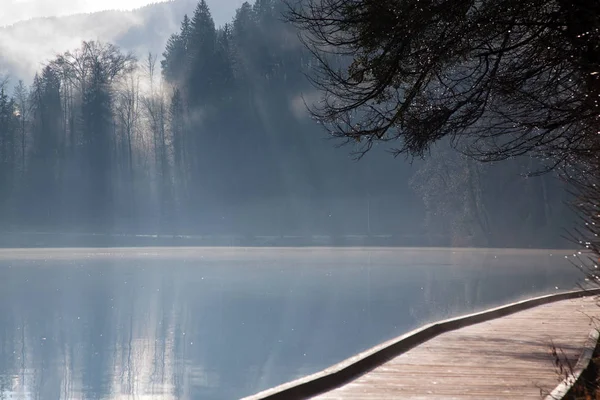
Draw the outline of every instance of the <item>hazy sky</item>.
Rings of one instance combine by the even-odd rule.
[[[1,5],[0,20],[0,26],[9,25],[22,20],[38,17],[55,16],[66,15],[85,12],[91,12],[112,9],[131,9],[143,6],[152,3],[161,2],[156,0],[0,0]],[[224,12],[231,12],[232,16],[234,11],[245,0],[206,0],[214,14],[221,14]]]

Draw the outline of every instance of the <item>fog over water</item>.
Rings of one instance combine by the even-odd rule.
[[[122,399],[235,399],[322,369],[381,342],[435,320],[479,310],[533,295],[572,289],[581,277],[564,257],[571,253],[550,250],[398,249],[309,249],[190,248],[186,249],[138,249],[1,251],[0,259],[0,391],[11,398],[71,399],[75,398]]]

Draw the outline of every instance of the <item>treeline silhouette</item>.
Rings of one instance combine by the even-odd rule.
[[[30,87],[19,81],[11,93],[9,80],[0,89],[0,222],[4,232],[32,232],[139,233],[260,236],[311,235],[395,235],[397,244],[508,246],[562,246],[559,232],[571,220],[562,183],[550,175],[528,179],[524,174],[536,170],[536,160],[518,157],[498,165],[481,164],[448,150],[446,143],[440,143],[429,158],[411,163],[378,154],[387,150],[382,142],[358,164],[353,156],[353,144],[338,149],[306,111],[305,104],[317,101],[318,95],[304,74],[310,74],[316,60],[301,44],[294,27],[281,21],[286,6],[282,0],[258,0],[253,4],[243,3],[232,22],[217,28],[204,0],[182,21],[180,30],[170,37],[162,58],[150,53],[141,60],[114,45],[100,42],[83,42],[81,47],[50,60],[35,77]]]

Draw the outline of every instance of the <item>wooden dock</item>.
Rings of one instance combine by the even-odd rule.
[[[345,371],[383,351],[425,333],[429,329],[447,329],[448,323],[444,322],[439,328],[434,325],[402,338],[397,342],[392,341],[348,360],[320,373],[248,398],[249,400],[292,399],[314,398],[319,400],[422,399],[456,400],[469,399],[543,399],[554,390],[565,377],[559,373],[553,363],[552,346],[558,348],[562,358],[574,367],[582,353],[596,324],[591,318],[600,316],[600,308],[596,296],[557,301],[503,316],[498,310],[490,312],[501,317],[473,324],[463,324],[458,318],[461,329],[446,331],[404,351],[362,374],[349,382],[339,371]],[[307,396],[315,387],[337,387],[315,397]],[[336,379],[341,380],[340,384],[334,384]],[[453,319],[450,324],[457,324]]]
[[[389,398],[416,399],[542,399],[554,389],[564,377],[558,375],[553,363],[551,348],[553,344],[564,352],[571,365],[575,365],[593,326],[589,316],[599,314],[600,310],[593,297],[557,302],[442,334],[423,344],[401,355],[346,385],[316,398],[322,400],[382,399]]]

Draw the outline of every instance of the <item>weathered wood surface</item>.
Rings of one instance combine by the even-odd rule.
[[[350,383],[316,398],[321,400],[386,399],[394,398],[409,399],[541,399],[555,388],[565,376],[559,376],[554,364],[551,349],[553,344],[562,351],[569,362],[574,366],[582,351],[583,347],[594,324],[590,317],[600,315],[597,298],[583,298],[552,303],[501,318],[477,324],[442,334],[378,367]]]

